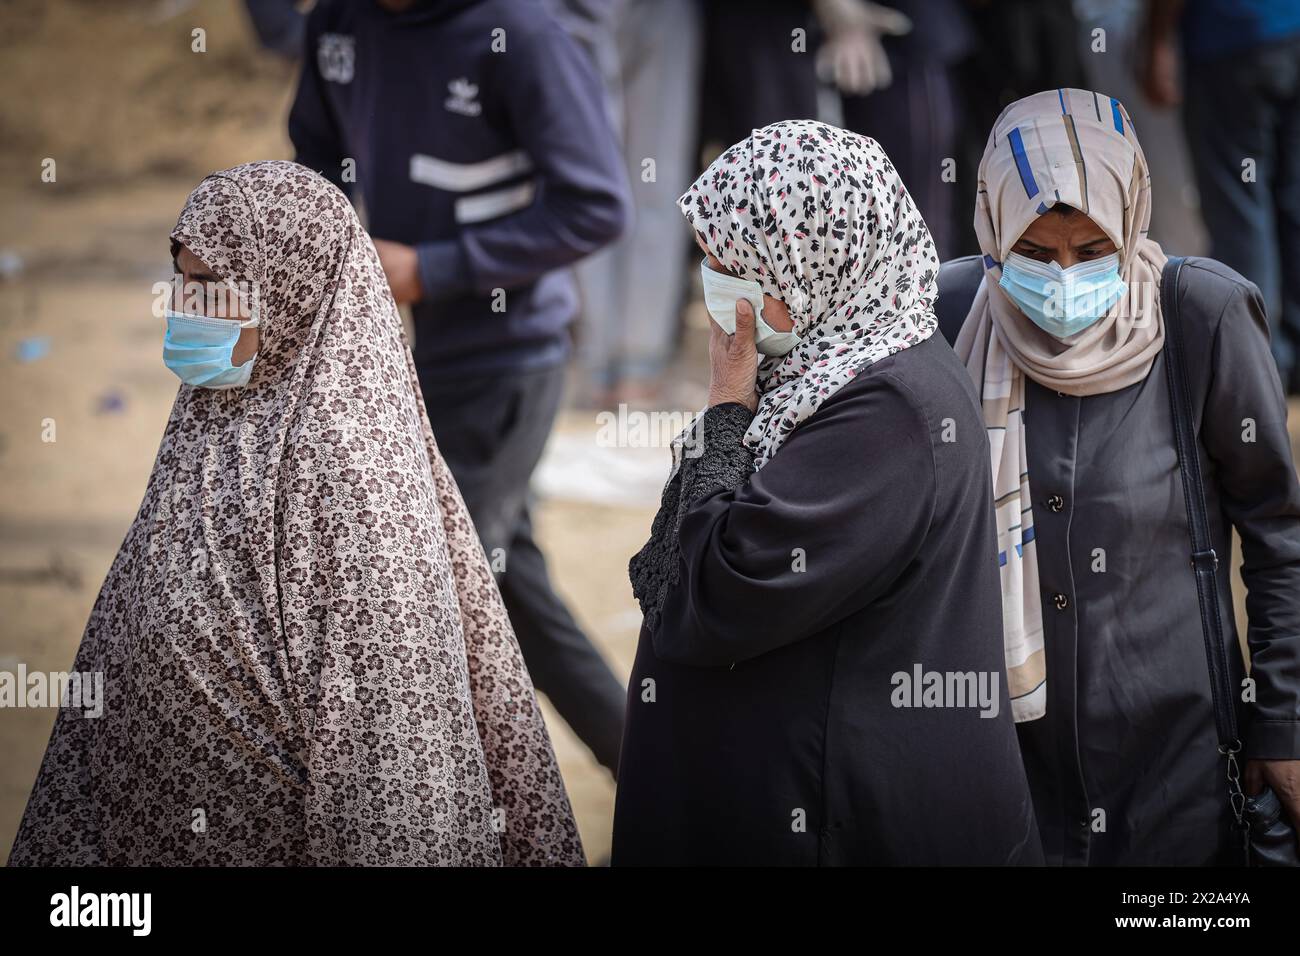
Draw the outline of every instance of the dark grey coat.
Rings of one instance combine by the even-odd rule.
[[[687,459],[668,486],[648,544],[633,562],[634,590],[647,613],[630,682],[613,831],[613,864],[1034,864],[1042,861],[1006,691],[988,446],[969,378],[948,345],[938,336],[872,365],[825,402],[756,474],[740,440],[752,417],[742,405],[718,405],[703,416],[703,455]],[[975,707],[896,707],[894,674],[925,671],[991,674],[998,714],[984,718]]]
[[[1144,381],[1114,393],[1082,398],[1067,396],[1029,381],[1025,401],[1028,456],[1045,624],[1048,693],[1046,717],[1018,727],[1047,860],[1073,864],[1207,864],[1228,853],[1225,765],[1217,748],[1207,668],[1162,354]],[[1214,260],[1192,258],[1183,267],[1178,291],[1209,512],[1220,565],[1220,606],[1232,608],[1228,562],[1232,526],[1241,535],[1256,702],[1240,706],[1249,757],[1300,758],[1300,492],[1286,429],[1286,404],[1269,350],[1262,300],[1255,286]],[[944,263],[939,275],[938,313],[944,335],[954,343],[983,274],[978,257]],[[1238,639],[1230,612],[1223,624],[1230,645]]]

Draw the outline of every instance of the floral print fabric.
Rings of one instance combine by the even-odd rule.
[[[211,175],[192,192],[172,235],[225,279],[256,290],[262,344],[248,386],[224,391],[181,386],[140,508],[95,604],[74,669],[103,672],[106,703],[98,720],[62,708],[11,854],[10,864],[581,865],[584,857],[552,747],[506,613],[459,492],[435,446],[398,315],[373,246],[341,191],[293,162],[258,162]]]

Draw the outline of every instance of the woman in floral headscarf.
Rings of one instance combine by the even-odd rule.
[[[722,153],[679,201],[703,248],[706,303],[715,322],[709,407],[681,441],[650,540],[631,563],[632,584],[645,616],[630,688],[614,828],[614,864],[1034,863],[1041,857],[1002,674],[1001,622],[986,441],[966,371],[936,331],[931,305],[938,265],[929,233],[887,157],[874,141],[823,124],[796,120],[768,126]]]
[[[314,173],[292,163],[260,161],[208,176],[192,193],[171,236],[185,278],[244,294],[197,297],[217,304],[200,316],[169,312],[164,360],[183,380],[139,511],[95,603],[75,664],[77,672],[103,672],[105,700],[99,719],[61,709],[9,860],[10,864],[581,865],[582,851],[551,746],[503,606],[458,492],[434,445],[395,306],[373,247],[343,194]]]

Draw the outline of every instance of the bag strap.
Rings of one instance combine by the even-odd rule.
[[[1246,829],[1242,816],[1245,803],[1237,757],[1242,748],[1238,730],[1229,654],[1224,637],[1217,582],[1218,556],[1213,547],[1193,414],[1177,291],[1184,257],[1170,257],[1162,271],[1160,282],[1160,301],[1165,337],[1164,354],[1175,441],[1188,517],[1192,565],[1196,581],[1200,614],[1220,751],[1227,759],[1230,803],[1238,828]]]

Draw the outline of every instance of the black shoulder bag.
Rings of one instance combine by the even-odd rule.
[[[1268,787],[1252,798],[1243,792],[1238,757],[1242,747],[1238,729],[1228,650],[1224,639],[1216,577],[1219,559],[1213,548],[1197,444],[1177,297],[1177,285],[1184,258],[1171,256],[1161,274],[1160,293],[1165,335],[1164,352],[1175,439],[1189,523],[1192,567],[1194,571],[1220,751],[1226,760],[1229,802],[1245,865],[1270,866],[1300,866],[1295,831],[1287,820],[1277,797]]]

